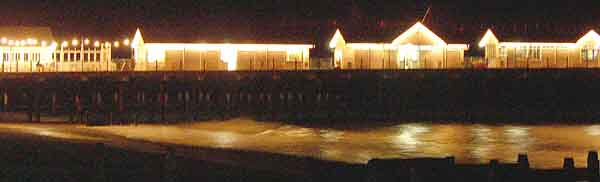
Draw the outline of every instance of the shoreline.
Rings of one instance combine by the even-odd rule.
[[[222,149],[210,149],[177,145],[168,145],[149,142],[141,142],[153,145],[159,145],[163,148],[173,147],[174,156],[168,157],[166,151],[152,152],[144,152],[123,148],[107,143],[106,147],[98,148],[96,142],[77,141],[60,139],[54,139],[41,136],[7,132],[0,132],[0,138],[5,144],[0,147],[5,148],[3,158],[12,158],[0,164],[6,169],[1,170],[5,175],[3,179],[21,180],[26,176],[28,180],[43,179],[60,179],[60,181],[74,181],[87,180],[95,178],[109,178],[113,181],[128,181],[132,180],[161,181],[168,179],[177,179],[177,181],[220,181],[224,180],[233,181],[329,181],[333,180],[350,181],[365,181],[370,177],[384,175],[399,175],[393,170],[393,166],[423,161],[423,165],[441,159],[429,158],[393,160],[387,160],[384,165],[372,164],[346,164],[338,162],[331,162],[309,158],[268,153]],[[462,176],[455,174],[456,179],[485,179],[490,164],[452,164],[456,167],[450,168],[435,166],[437,175],[443,174],[438,170],[454,170],[458,173],[465,174],[475,174],[471,176]],[[565,178],[563,169],[528,169],[529,178],[553,179],[557,176]],[[501,163],[499,174],[513,176],[515,171],[522,175],[524,171],[514,163]],[[220,156],[234,157],[234,163],[244,159],[249,163],[235,164],[221,161],[214,162]],[[586,169],[573,169],[572,174],[578,178],[585,177]],[[261,169],[258,164],[247,165],[254,162],[260,162],[264,166],[268,166],[273,169]],[[99,172],[97,166],[98,162],[107,167]],[[300,173],[289,170],[293,168],[305,171]],[[379,171],[372,171],[382,167],[387,170]],[[197,155],[212,158],[211,161]],[[373,162],[382,162],[379,159]]]
[[[278,121],[292,124],[307,125],[329,125],[350,124],[359,123],[367,121],[370,123],[390,123],[394,124],[401,123],[454,123],[498,125],[505,124],[529,124],[533,125],[550,124],[595,124],[600,123],[600,112],[554,112],[538,111],[520,112],[514,111],[510,112],[492,111],[448,112],[426,111],[411,111],[400,114],[377,114],[363,115],[355,113],[341,112],[336,112],[330,113],[322,112],[316,113],[314,112],[302,114],[296,113],[273,113],[257,115],[255,114],[242,114],[228,115],[224,116],[217,113],[207,113],[201,118],[196,118],[188,114],[183,114],[171,113],[163,120],[158,120],[150,116],[142,117],[134,116],[141,114],[134,112],[125,112],[113,115],[119,118],[119,121],[110,122],[114,124],[135,124],[139,123],[150,124],[165,124],[174,123],[197,122],[216,120],[223,121],[238,118],[249,118],[258,121]],[[99,118],[95,118],[79,114],[44,114],[36,121],[29,121],[33,123],[37,122],[74,123],[94,123],[99,125],[110,124]],[[28,112],[0,112],[0,121],[28,121]],[[88,115],[98,115],[103,113],[88,113]]]

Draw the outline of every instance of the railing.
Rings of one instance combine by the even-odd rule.
[[[117,65],[117,63],[112,62],[106,63],[108,62],[60,62],[44,64],[39,64],[30,62],[10,63],[6,62],[0,65],[0,71],[3,72],[27,73],[44,72],[108,72],[121,71]]]
[[[269,65],[259,65],[243,68],[238,68],[234,71],[290,71],[313,70],[335,70],[339,69],[352,70],[419,70],[442,69],[560,69],[583,68],[600,68],[600,62],[595,61],[571,60],[508,59],[504,58],[492,59],[488,59],[481,57],[465,57],[464,61],[448,65],[425,60],[421,61],[400,61],[390,65],[381,66],[377,67],[366,63],[342,67],[344,68],[334,67],[330,58],[319,58],[311,59],[309,64],[298,62],[286,62]],[[130,59],[114,59],[110,61],[59,62],[40,64],[28,61],[14,62],[3,62],[0,66],[0,72],[13,72],[18,73],[41,72],[114,72],[137,71],[151,72],[166,71],[228,71],[226,63],[215,62],[200,64],[182,64],[176,61],[170,62],[159,62],[137,63]]]

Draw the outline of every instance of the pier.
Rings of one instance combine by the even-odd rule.
[[[74,122],[100,121],[105,123],[122,122],[144,122],[189,121],[208,117],[219,118],[246,116],[261,118],[299,120],[314,120],[363,119],[386,120],[401,119],[479,121],[499,120],[520,121],[553,119],[563,121],[591,121],[600,118],[600,114],[594,109],[600,107],[600,85],[594,83],[600,80],[600,71],[592,69],[555,70],[551,69],[471,70],[442,70],[320,71],[257,71],[169,72],[116,72],[56,73],[5,73],[0,76],[0,108],[2,116],[24,114],[27,121],[42,121],[45,117],[66,116]]]

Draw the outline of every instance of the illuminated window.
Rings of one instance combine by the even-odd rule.
[[[541,50],[540,46],[530,46],[528,52],[528,58],[533,59],[541,60]]]
[[[302,54],[301,56],[302,52],[300,51],[287,51],[287,62],[302,62]]]
[[[503,58],[507,57],[507,48],[505,47],[501,47],[499,50],[499,56],[501,57],[505,57]]]
[[[516,58],[519,59],[523,59],[527,58],[528,48],[526,46],[522,46],[518,48],[515,49],[517,49],[515,55],[516,53]]]
[[[423,49],[425,50],[420,50],[419,53],[419,61],[431,61],[432,50],[430,49]]]
[[[486,49],[485,52],[486,57],[490,57],[491,58],[499,56],[497,54],[497,47],[494,45],[489,45],[484,49]]]
[[[581,56],[584,61],[593,61],[597,60],[598,56],[598,54],[599,50],[591,46],[586,46],[582,49],[581,50]]]
[[[541,50],[540,46],[522,46],[516,49],[516,57],[520,59],[530,59],[537,60],[541,59]]]

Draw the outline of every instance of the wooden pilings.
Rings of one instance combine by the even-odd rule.
[[[578,181],[597,181],[598,170],[593,165],[586,168],[575,168],[575,164],[573,158],[565,158],[563,169],[532,169],[528,167],[529,161],[526,154],[519,154],[516,163],[502,163],[495,159],[490,160],[489,164],[457,164],[453,162],[453,157],[439,158],[388,159],[373,159],[368,162],[366,166],[366,181],[380,182],[393,181],[486,181],[490,182],[511,181],[567,181],[571,182]],[[589,158],[595,166],[594,153],[591,151]]]
[[[520,70],[489,70],[478,72],[467,70],[409,71],[390,72],[364,71],[294,72],[216,72],[96,73],[47,73],[0,75],[0,96],[2,112],[27,112],[32,117],[24,117],[22,121],[30,121],[39,116],[82,115],[98,122],[129,122],[135,120],[142,122],[179,121],[236,117],[240,115],[275,120],[333,121],[362,120],[470,120],[545,120],[552,119],[567,120],[600,118],[600,114],[589,108],[599,108],[600,104],[591,101],[599,99],[600,86],[585,84],[600,79],[593,71],[562,70],[555,72],[551,70],[530,70],[525,74]],[[547,92],[541,94],[538,89],[541,84]]]
[[[590,180],[591,181],[596,182],[600,181],[600,162],[598,158],[598,152],[596,151],[590,151],[588,152],[587,165],[588,173]]]

